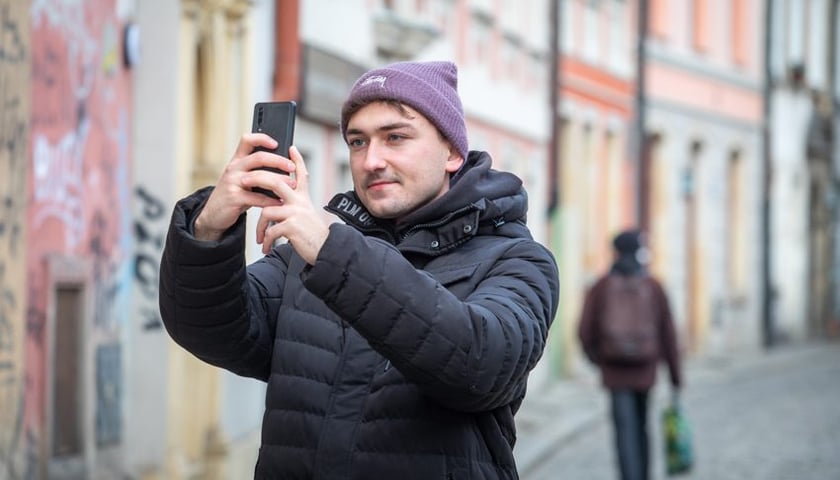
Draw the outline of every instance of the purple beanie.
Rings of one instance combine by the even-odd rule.
[[[341,117],[341,131],[346,140],[346,131],[349,120],[348,109],[355,103],[382,100],[395,100],[403,103],[418,111],[439,129],[442,134],[466,161],[468,153],[468,144],[463,109],[457,90],[457,68],[454,63],[446,61],[433,61],[431,62],[399,62],[368,71],[357,80],[342,108]]]

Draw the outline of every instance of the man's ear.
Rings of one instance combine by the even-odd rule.
[[[449,154],[446,164],[446,171],[450,173],[454,173],[458,171],[464,164],[465,160],[456,150],[450,147]]]

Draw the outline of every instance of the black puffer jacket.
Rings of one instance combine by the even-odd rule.
[[[245,269],[244,253],[244,216],[220,242],[196,242],[189,228],[210,192],[203,190],[177,203],[161,264],[160,308],[167,330],[176,342],[206,362],[268,382],[262,439],[255,479],[517,479],[512,451],[516,436],[513,417],[525,394],[528,373],[541,356],[558,301],[558,274],[552,254],[532,239],[524,223],[528,200],[516,176],[491,170],[489,155],[473,151],[466,169],[445,196],[413,213],[401,226],[387,225],[370,217],[353,194],[337,195],[328,208],[347,222],[333,225],[314,266],[307,266],[287,243]]]

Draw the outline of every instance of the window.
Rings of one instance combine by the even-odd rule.
[[[600,2],[587,1],[584,7],[583,30],[584,37],[583,52],[582,58],[594,64],[598,63],[601,47],[601,34],[599,18],[600,14],[599,8]]]
[[[628,47],[631,41],[629,33],[627,17],[628,13],[627,3],[622,0],[614,0],[611,5],[608,13],[609,21],[609,26],[608,39],[609,37],[608,58],[609,66],[610,70],[620,73],[629,74],[632,70],[631,53],[633,50]]]
[[[745,257],[746,251],[744,244],[746,224],[744,214],[744,197],[742,185],[743,180],[743,163],[740,152],[736,150],[730,154],[727,167],[726,215],[727,241],[726,247],[727,265],[727,278],[730,291],[737,295],[744,293],[746,277]]]
[[[600,244],[600,240],[597,235],[597,219],[600,213],[596,211],[596,195],[602,195],[601,189],[594,187],[599,184],[597,177],[596,133],[592,124],[588,123],[583,126],[582,137],[582,175],[578,178],[581,204],[583,238],[584,242],[584,268],[586,272],[593,273],[598,270],[597,259],[597,254]]]
[[[708,0],[694,0],[692,7],[692,43],[694,48],[699,52],[703,53],[708,51],[710,47],[710,35],[709,12],[709,7]]]
[[[96,353],[96,438],[97,448],[119,445],[122,435],[122,419],[120,406],[122,402],[123,391],[121,370],[122,358],[122,347],[118,344],[106,344],[97,346]]]
[[[822,90],[828,88],[828,80],[829,76],[827,59],[828,55],[827,41],[830,37],[828,29],[828,19],[829,6],[827,0],[810,0],[809,9],[804,35],[807,42],[805,48],[807,77],[809,86]]]
[[[840,35],[836,35],[834,40],[835,40],[832,51],[834,55],[834,58],[830,60],[836,65],[840,65]],[[832,28],[840,30],[840,7],[835,12],[835,16],[832,20],[831,24]],[[840,92],[840,75],[834,75],[834,83],[833,87],[835,92]]]
[[[800,2],[796,1],[792,2],[788,1],[785,6],[782,12],[783,16],[782,21],[786,21],[784,28],[786,32],[784,39],[786,42],[784,49],[786,55],[787,65],[800,64],[804,64],[805,56],[805,47],[804,43],[805,35],[805,12]]]
[[[490,58],[490,54],[492,47],[492,30],[490,22],[483,16],[476,14],[473,18],[473,26],[471,31],[473,59],[478,63],[487,65],[491,63]]]
[[[428,15],[431,20],[438,28],[443,36],[449,36],[454,30],[453,25],[457,16],[456,8],[452,0],[432,0],[427,9]]]
[[[669,35],[669,28],[670,24],[669,19],[669,14],[670,0],[649,0],[649,11],[648,13],[650,22],[649,27],[650,33],[654,36],[660,39],[667,39]]]
[[[558,40],[564,53],[574,52],[574,47],[576,47],[575,36],[577,33],[575,20],[573,16],[576,12],[575,4],[569,1],[565,1],[560,4],[561,11],[560,14],[562,26],[561,27],[561,32],[562,38]]]
[[[504,70],[509,78],[515,82],[520,81],[524,76],[522,65],[523,53],[518,39],[507,34],[504,38],[502,50],[502,63]]]
[[[336,191],[343,192],[353,189],[353,185],[352,174],[348,157],[341,157],[335,162],[338,166]]]
[[[745,4],[745,0],[732,0],[732,6],[731,13],[732,61],[739,66],[745,66],[748,59],[747,35],[750,33],[747,27],[748,15]]]

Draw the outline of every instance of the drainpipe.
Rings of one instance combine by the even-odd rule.
[[[561,83],[559,71],[561,62],[559,60],[560,50],[559,46],[560,34],[559,35],[561,17],[560,0],[551,0],[549,7],[549,86],[550,136],[548,150],[549,176],[547,214],[550,219],[559,205],[560,189],[561,161],[559,149],[560,140],[558,134],[561,122],[559,113],[560,95],[559,91]]]
[[[646,100],[645,78],[646,64],[646,43],[648,27],[648,0],[638,0],[637,34],[636,69],[635,113],[636,117],[635,134],[635,149],[636,215],[637,226],[647,229],[646,220],[646,193],[643,188],[645,184],[644,158],[646,154],[646,120],[645,116]]]
[[[838,158],[838,137],[840,130],[837,119],[838,105],[838,93],[837,89],[838,73],[837,50],[838,34],[836,26],[839,22],[838,15],[840,11],[840,0],[831,0],[829,5],[828,26],[829,37],[828,56],[828,93],[830,100],[830,117],[832,134],[829,139],[829,151],[831,179],[830,187],[832,191],[831,195],[829,241],[829,257],[831,261],[831,273],[829,277],[829,292],[836,292],[840,286],[840,248],[838,234],[838,227],[840,227],[840,199],[837,194],[840,189],[840,158]],[[829,335],[835,335],[840,334],[840,300],[834,294],[829,293],[828,297]]]
[[[773,294],[771,266],[771,200],[770,195],[772,176],[772,162],[770,136],[771,106],[771,93],[773,84],[771,63],[772,57],[772,33],[774,0],[767,0],[764,20],[764,72],[763,101],[764,111],[762,127],[763,168],[762,189],[761,229],[762,243],[761,261],[762,269],[762,284],[761,288],[762,298],[761,311],[763,344],[765,348],[773,347],[773,320],[772,316]]]

